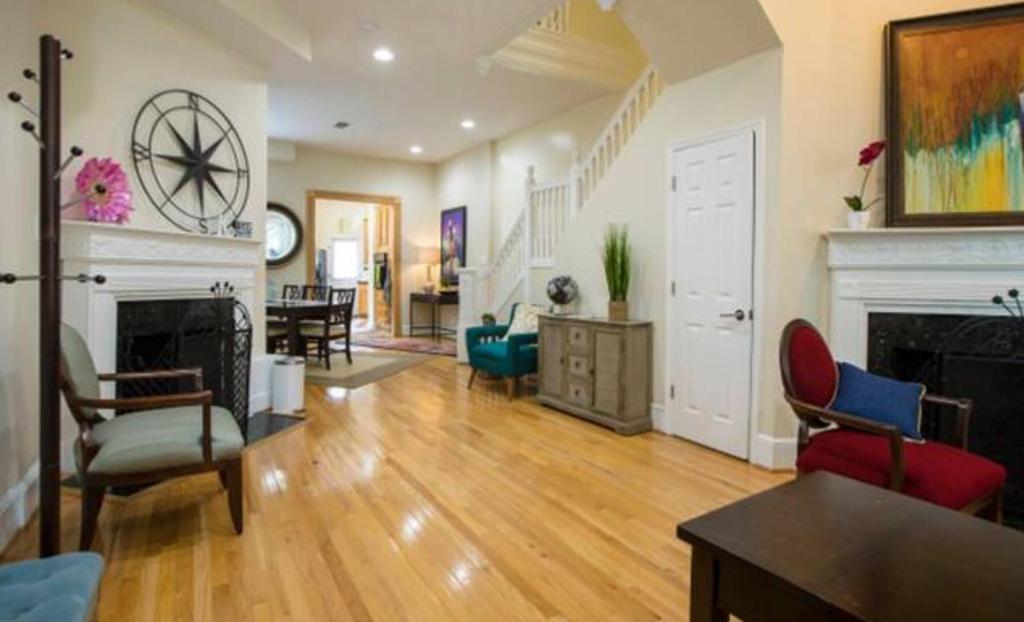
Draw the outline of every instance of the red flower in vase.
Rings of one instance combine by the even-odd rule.
[[[859,153],[859,166],[864,167],[870,165],[882,154],[887,144],[883,141],[875,141],[863,148]]]

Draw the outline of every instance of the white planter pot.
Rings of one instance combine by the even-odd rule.
[[[870,225],[871,213],[868,209],[863,211],[849,211],[847,214],[848,224],[848,228],[852,230],[861,230],[868,229]]]

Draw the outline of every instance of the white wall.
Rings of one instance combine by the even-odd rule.
[[[654,321],[654,399],[660,404],[665,392],[665,342],[667,189],[669,182],[667,172],[669,144],[758,120],[765,121],[768,171],[765,190],[768,226],[772,227],[778,209],[777,188],[773,180],[777,178],[781,51],[770,51],[667,88],[603,179],[557,249],[556,262],[559,271],[573,275],[580,287],[579,311],[583,313],[604,316],[607,311],[607,290],[600,261],[600,241],[609,222],[629,224],[636,267],[629,297],[631,316]],[[543,290],[532,292],[535,302],[543,302]]]
[[[623,94],[615,93],[563,112],[490,142],[479,145],[439,164],[437,169],[439,209],[464,205],[468,207],[469,234],[467,263],[472,266],[486,266],[493,262],[507,234],[523,209],[528,168],[533,165],[536,182],[543,183],[567,178],[575,150],[583,157],[603,130],[620,103]],[[547,270],[531,270],[528,276],[534,292],[542,292],[546,282],[555,271]]]
[[[299,146],[293,162],[272,161],[269,167],[268,200],[281,203],[292,210],[305,227],[307,190],[317,190],[395,196],[401,198],[402,305],[403,323],[408,321],[408,293],[421,287],[426,280],[426,268],[416,262],[417,248],[427,246],[437,246],[439,242],[439,223],[436,181],[436,166],[432,164],[353,156]],[[268,270],[268,280],[278,286],[288,283],[305,283],[305,247],[289,264]]]
[[[65,66],[64,78],[64,144],[79,144],[87,156],[114,157],[127,171],[135,199],[131,226],[164,230],[178,230],[148,200],[133,172],[131,162],[131,133],[136,113],[152,95],[170,88],[184,88],[196,91],[216,103],[235,124],[247,152],[250,164],[250,195],[241,219],[253,221],[254,236],[263,238],[266,200],[266,156],[267,90],[264,68],[219,44],[212,36],[197,30],[188,23],[146,2],[122,0],[49,0],[46,16],[47,28],[75,52],[75,58]],[[254,337],[258,352],[262,352],[264,319],[263,307],[251,309],[256,330]],[[262,263],[257,268],[255,300],[264,300]],[[72,193],[73,174],[64,177],[65,194]]]
[[[36,481],[38,465],[38,288],[32,283],[0,286],[0,549],[24,523],[37,502]],[[38,150],[33,141],[18,128],[19,123],[31,117],[5,100],[0,107],[0,192],[5,199],[0,207],[5,222],[0,231],[0,272],[36,273],[38,268],[37,219]],[[41,30],[42,6],[21,0],[0,0],[0,83],[4,91],[17,90],[27,97],[36,93],[34,85],[21,78],[22,68],[38,66],[38,34]]]
[[[768,413],[762,420],[762,431],[779,437],[793,436],[797,421],[782,397],[775,358],[778,337],[785,323],[793,317],[807,317],[828,333],[828,275],[822,233],[831,227],[844,226],[845,210],[841,197],[857,189],[861,176],[856,164],[856,152],[869,141],[885,135],[883,34],[887,21],[1001,4],[991,0],[864,0],[853,3],[846,0],[760,0],[783,44],[781,145],[780,149],[778,226],[771,232],[768,287],[772,297],[761,315],[767,337],[762,360],[762,406]],[[875,166],[877,176],[869,195],[884,193],[884,166]]]
[[[465,205],[467,209],[467,265],[483,267],[493,261],[494,253],[491,244],[493,236],[493,199],[492,168],[493,164],[492,143],[487,142],[465,151],[438,165],[437,169],[439,210]]]
[[[219,45],[215,40],[149,4],[124,0],[2,0],[0,26],[0,77],[5,87],[20,89],[34,104],[38,102],[36,86],[18,78],[22,68],[38,66],[38,35],[51,32],[76,53],[74,59],[64,64],[63,101],[63,144],[79,144],[88,156],[112,156],[130,171],[130,131],[137,110],[152,95],[165,88],[181,87],[193,89],[212,99],[233,119],[249,153],[252,184],[248,206],[243,217],[253,221],[257,235],[262,236],[266,198],[266,87],[262,68]],[[23,479],[37,456],[37,399],[36,288],[28,283],[0,290],[0,486],[15,495],[19,489],[11,485]],[[37,152],[16,126],[23,116],[7,104],[0,111],[0,191],[11,200],[5,202],[5,226],[0,229],[0,267],[31,273],[37,271],[37,203],[36,186]],[[146,200],[132,173],[128,172],[135,194],[134,226],[159,229],[174,229]],[[263,308],[253,309],[258,351],[263,341]],[[69,441],[76,429],[69,416],[62,421],[64,440]],[[0,540],[7,535],[3,505],[5,497],[0,497]],[[65,178],[66,185],[77,170],[76,164]],[[261,283],[262,264],[257,269],[257,283]],[[260,288],[256,300],[264,298]]]
[[[573,152],[578,150],[581,160],[597,139],[620,104],[623,94],[615,93],[598,99],[512,133],[494,141],[493,160],[494,246],[495,251],[513,226],[523,207],[525,185],[528,167],[534,166],[536,182],[543,183],[557,181],[567,177]]]

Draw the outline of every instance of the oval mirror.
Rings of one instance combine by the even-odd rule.
[[[298,219],[292,211],[283,205],[277,203],[269,202],[267,206],[265,239],[266,243],[266,262],[268,266],[278,266],[288,263],[297,255],[301,247],[303,235],[302,226]]]

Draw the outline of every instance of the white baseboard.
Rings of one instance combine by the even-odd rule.
[[[750,461],[754,464],[773,470],[791,469],[795,467],[797,451],[797,442],[795,438],[777,438],[760,432],[754,439],[751,449]]]
[[[654,403],[652,403],[650,407],[650,411],[653,429],[656,431],[669,434],[666,417],[663,405]]]
[[[9,488],[0,498],[0,550],[4,549],[10,541],[27,522],[38,506],[38,487],[39,465],[36,461],[28,470],[22,479]]]

